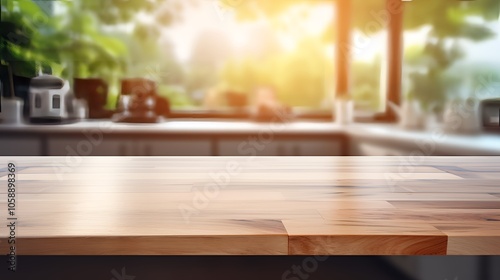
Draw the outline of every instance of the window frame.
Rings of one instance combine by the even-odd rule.
[[[396,7],[393,5],[401,5],[398,13],[391,12],[391,19],[388,23],[387,29],[388,37],[388,42],[386,52],[387,74],[385,100],[386,98],[386,104],[384,112],[373,113],[371,116],[354,116],[354,121],[359,122],[375,122],[391,123],[396,122],[398,117],[389,104],[390,103],[399,106],[401,102],[403,45],[403,35],[404,1],[398,0],[386,0],[386,9]],[[345,97],[350,98],[349,93],[351,88],[350,83],[352,60],[351,55],[345,56],[346,49],[340,46],[347,46],[347,52],[351,54],[351,36],[353,28],[351,23],[352,19],[351,0],[336,0],[337,9],[342,12],[338,13],[337,20],[335,24],[337,28],[337,41],[335,49],[336,55],[336,69],[335,74],[336,84],[333,98],[340,97]],[[252,119],[253,116],[250,110],[239,110],[239,112],[227,112],[216,110],[174,110],[170,113],[169,118],[223,119]],[[335,116],[333,112],[325,112],[312,110],[309,112],[302,112],[294,115],[294,119],[299,120],[310,120],[331,121],[335,120]]]

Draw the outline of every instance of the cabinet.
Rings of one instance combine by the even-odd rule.
[[[133,143],[129,141],[124,141],[116,139],[107,139],[105,138],[99,141],[94,141],[84,138],[63,138],[55,137],[48,140],[48,155],[55,156],[112,156],[127,155],[127,152],[132,149]]]
[[[374,144],[368,143],[364,142],[366,143],[358,143],[357,148],[357,153],[353,153],[355,154],[367,156],[401,156],[410,155],[412,151],[399,148],[395,148],[388,146],[390,145],[385,146]]]
[[[159,156],[208,156],[212,155],[211,146],[211,141],[208,137],[207,139],[193,140],[146,140],[136,144],[137,152],[138,153],[134,155],[152,156],[150,155]]]
[[[76,155],[81,156],[148,156],[152,155],[157,156],[207,156],[211,155],[211,143],[209,139],[191,140],[165,140],[161,139],[155,140],[141,140],[109,138],[105,138],[99,141],[94,141],[84,138],[53,138],[48,140],[48,154],[58,156]]]
[[[42,154],[41,140],[37,138],[7,137],[9,138],[0,139],[0,156],[41,156]]]
[[[305,156],[336,156],[341,155],[341,145],[340,140],[330,139],[321,140],[305,139],[278,139],[267,141],[260,141],[255,138],[250,137],[246,138],[226,140],[222,139],[218,141],[217,146],[218,154],[222,156]]]

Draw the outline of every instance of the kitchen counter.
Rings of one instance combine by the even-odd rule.
[[[17,164],[17,191],[17,255],[226,255],[301,255],[306,254],[361,255],[479,255],[500,254],[500,157],[428,157],[420,164],[409,163],[405,157],[83,157],[70,166],[60,163],[60,157],[1,157],[0,162],[0,207],[7,210],[6,163],[12,160]],[[7,254],[5,229],[0,239],[1,254]],[[7,221],[7,211],[2,211],[2,220]]]
[[[450,133],[439,129],[427,130],[405,130],[395,125],[381,124],[356,124],[347,128],[347,132],[351,139],[355,139],[360,142],[365,142],[378,143],[389,146],[402,148],[406,151],[405,155],[423,156],[444,155],[486,155],[500,155],[500,134],[487,133],[467,134]]]
[[[286,123],[261,123],[246,121],[199,120],[177,119],[155,124],[128,124],[105,121],[88,121],[62,125],[0,125],[0,142],[4,147],[20,145],[19,149],[10,148],[3,151],[0,147],[0,155],[67,155],[65,150],[58,151],[56,147],[70,145],[75,151],[78,143],[92,137],[115,140],[110,146],[117,146],[121,140],[128,139],[137,143],[149,139],[156,139],[159,143],[174,139],[187,144],[186,140],[205,141],[209,147],[205,153],[174,153],[180,150],[190,151],[194,149],[177,146],[163,153],[158,151],[159,155],[240,155],[233,146],[227,153],[224,144],[219,145],[221,140],[236,140],[231,145],[246,141],[249,137],[265,139],[263,141],[279,139],[303,141],[313,140],[309,146],[319,145],[313,141],[322,139],[318,152],[307,152],[313,148],[307,148],[304,154],[290,151],[282,155],[320,155],[319,150],[323,149],[326,155],[408,155],[412,153],[416,155],[500,155],[500,134],[487,134],[463,135],[443,132],[439,130],[429,131],[405,130],[393,124],[357,123],[346,126],[341,126],[331,122],[298,121]],[[366,151],[362,150],[367,143],[375,146],[398,149],[396,153],[373,153],[371,147]],[[29,152],[21,147],[28,145],[40,145],[39,152]],[[326,141],[338,140],[340,148],[327,146]],[[92,155],[122,155],[115,153],[106,154],[103,147],[103,151]],[[268,152],[263,155],[279,155],[279,153]],[[75,144],[67,143],[66,139],[73,139]],[[52,138],[57,140],[51,145]],[[297,150],[293,146],[289,150]],[[143,153],[133,155],[149,155]]]
[[[277,123],[263,123],[246,121],[196,120],[188,120],[178,119],[158,123],[146,124],[122,123],[116,123],[108,121],[88,121],[57,125],[35,125],[31,124],[15,125],[0,125],[0,131],[6,133],[14,133],[67,134],[81,133],[87,130],[99,131],[105,134],[110,133],[133,133],[166,135],[173,134],[245,134],[254,133],[262,131],[271,131],[274,133],[287,133],[300,134],[319,133],[323,134],[338,133],[344,131],[342,127],[332,122],[309,122],[305,121],[299,122]]]

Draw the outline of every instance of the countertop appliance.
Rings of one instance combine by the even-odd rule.
[[[495,99],[488,99],[481,101],[481,105],[482,125],[486,131],[500,132],[500,98]]]
[[[116,122],[141,123],[155,123],[159,121],[161,117],[156,113],[157,104],[156,83],[152,80],[141,78],[133,78],[129,79],[123,79],[121,82],[121,92],[118,98],[117,110],[112,120]]]
[[[30,121],[34,123],[56,123],[64,121],[67,117],[66,105],[65,102],[67,97],[70,93],[70,87],[69,82],[55,76],[45,74],[31,79],[29,93],[30,97]]]

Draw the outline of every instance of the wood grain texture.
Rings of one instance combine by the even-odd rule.
[[[21,255],[284,255],[288,254],[288,250],[287,246],[288,242],[286,236],[264,236],[253,234],[251,235],[223,236],[208,235],[204,236],[98,236],[83,237],[81,236],[70,237],[34,238],[24,238],[18,242],[19,251],[17,253]]]
[[[10,158],[0,157],[0,210],[0,219],[7,220],[7,162],[15,162],[17,166],[17,220],[18,255],[172,255],[193,254],[278,255],[282,254],[436,255],[500,254],[500,157],[425,157],[417,165],[405,157],[110,157],[24,157]],[[0,253],[6,253],[6,231],[0,231]]]
[[[447,240],[447,236],[431,236],[419,235],[415,236],[401,235],[351,235],[308,236],[291,236],[289,243],[289,254],[296,255],[308,255],[312,254],[323,255],[446,255]]]
[[[446,255],[447,236],[432,226],[424,223],[395,223],[390,221],[363,219],[344,219],[340,220],[332,220],[284,221],[285,226],[290,236],[289,245],[289,254],[304,255],[312,253],[323,255],[438,255]]]

